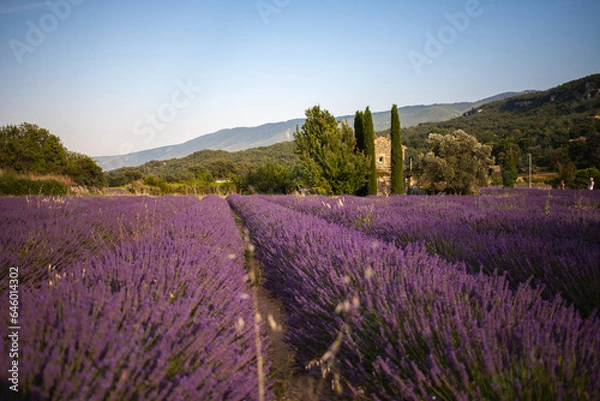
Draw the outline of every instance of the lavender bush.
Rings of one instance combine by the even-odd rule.
[[[150,233],[161,219],[168,219],[177,212],[177,205],[167,201],[143,197],[97,198],[39,197],[0,198],[0,266],[20,266],[20,283],[35,286],[43,282],[47,282],[52,274],[59,273],[76,261],[87,259],[122,242],[137,240],[142,233]],[[5,289],[7,284],[5,277],[7,271],[3,269],[0,274],[0,290]],[[194,199],[181,198],[179,207],[187,207]]]
[[[287,305],[289,330],[286,339],[295,350],[299,363],[306,366],[318,366],[345,382],[348,394],[376,399],[442,399],[446,400],[491,399],[598,399],[600,395],[600,339],[596,334],[600,329],[600,323],[595,316],[584,318],[557,295],[551,302],[541,298],[541,289],[532,289],[527,282],[512,290],[505,275],[469,273],[466,264],[448,262],[426,251],[422,244],[409,244],[401,249],[388,242],[375,239],[357,231],[276,205],[283,198],[269,198],[230,196],[228,200],[250,231],[258,256],[266,270],[266,286]],[[330,206],[321,205],[327,216],[339,200],[328,200]],[[372,223],[373,213],[370,218],[351,221],[365,227]],[[288,205],[295,202],[300,209],[305,201],[284,198]]]
[[[33,231],[26,235],[19,231],[13,240],[3,237],[2,263],[13,263],[23,267],[24,281],[20,288],[21,306],[20,369],[19,386],[23,399],[64,400],[170,400],[211,399],[245,400],[258,398],[258,377],[253,326],[254,318],[252,299],[246,288],[243,254],[244,245],[226,202],[218,197],[203,198],[166,198],[72,199],[59,202],[59,209],[42,204],[3,212]],[[6,338],[2,340],[0,352],[0,366],[7,366]],[[27,253],[15,245],[22,243],[18,236],[32,241]],[[23,199],[3,199],[4,204],[23,205]],[[83,239],[80,249],[74,245],[79,237]],[[44,274],[36,273],[41,268],[45,269]]]
[[[401,247],[411,243],[421,243],[427,250],[453,262],[464,262],[471,273],[483,271],[491,275],[495,272],[505,273],[513,289],[533,278],[532,285],[543,288],[543,296],[549,300],[558,294],[571,303],[585,316],[589,316],[600,307],[600,212],[600,197],[597,192],[565,191],[514,190],[501,192],[492,192],[493,196],[463,197],[454,196],[438,197],[416,197],[366,198],[347,197],[335,199],[320,197],[297,198],[289,197],[270,198],[270,201],[352,228]]]

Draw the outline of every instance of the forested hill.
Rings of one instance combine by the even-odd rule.
[[[213,178],[230,179],[234,177],[243,175],[256,167],[269,164],[292,168],[299,162],[298,156],[294,153],[295,143],[291,141],[278,143],[267,147],[261,147],[235,152],[229,152],[221,150],[202,150],[185,157],[161,161],[151,161],[136,167],[124,167],[106,172],[109,184],[113,186],[123,185],[149,175],[158,177],[169,182],[180,182],[192,179],[199,176],[209,175]]]
[[[537,165],[547,165],[550,161],[547,157],[553,149],[567,149],[573,161],[583,156],[576,153],[598,151],[596,141],[600,132],[600,74],[595,74],[545,91],[525,94],[486,104],[466,112],[463,116],[442,122],[420,124],[414,127],[403,129],[404,144],[413,149],[420,150],[425,148],[426,140],[429,133],[447,133],[457,129],[461,129],[477,137],[480,142],[493,145],[494,155],[498,156],[509,148],[514,152],[531,153]]]

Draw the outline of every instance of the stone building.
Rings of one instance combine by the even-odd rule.
[[[390,139],[383,137],[375,137],[375,147],[376,165],[378,173],[387,173],[389,176],[391,169],[391,143]]]
[[[379,136],[375,138],[375,153],[378,182],[378,195],[388,196],[390,192],[391,159],[391,140],[388,138]],[[407,147],[403,145],[403,154],[406,154]]]

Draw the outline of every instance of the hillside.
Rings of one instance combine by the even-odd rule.
[[[480,104],[464,111],[460,117],[438,123],[423,123],[402,130],[403,143],[409,147],[408,156],[413,159],[414,168],[418,169],[418,156],[425,151],[427,135],[432,132],[448,133],[460,128],[474,135],[482,142],[492,145],[496,161],[500,165],[508,152],[515,156],[517,167],[524,167],[529,152],[536,167],[549,167],[556,172],[556,166],[552,164],[573,162],[577,169],[596,168],[600,167],[600,116],[600,86],[600,73],[541,92],[530,92],[485,104]],[[292,170],[299,160],[294,153],[294,142],[286,141],[269,146],[234,152],[219,150],[203,150],[184,157],[160,161],[154,160],[137,167],[120,168],[106,173],[111,184],[121,185],[146,175],[152,175],[170,182],[183,181],[198,174],[199,169],[203,169],[214,178],[225,178],[242,175],[253,168],[267,164],[278,164]],[[409,111],[413,116],[425,111],[430,118],[434,110],[456,111],[464,108],[466,104],[458,105],[414,106]],[[389,129],[380,129],[389,124],[388,113],[376,113],[376,123],[378,135],[388,136]],[[345,118],[349,124],[353,124],[353,118]]]
[[[242,151],[232,152],[221,150],[202,150],[182,158],[178,158],[160,161],[154,160],[140,166],[119,168],[105,173],[111,186],[123,185],[143,176],[152,175],[171,183],[189,180],[204,174],[209,174],[215,179],[227,179],[242,175],[256,167],[267,164],[276,164],[288,168],[293,168],[299,162],[299,158],[294,153],[295,145],[293,141],[287,141],[264,147],[254,148]]]
[[[596,74],[573,81],[545,91],[524,94],[507,99],[488,103],[472,109],[464,115],[450,120],[434,123],[424,123],[403,130],[404,145],[416,150],[424,150],[428,133],[446,133],[460,128],[475,136],[482,142],[492,145],[494,149],[494,155],[498,156],[509,148],[513,150],[519,149],[522,154],[531,153],[537,165],[548,165],[547,155],[552,149],[569,148],[569,152],[573,153],[573,142],[592,143],[585,138],[596,136],[600,130],[600,74]]]
[[[124,155],[108,156],[99,156],[94,158],[101,167],[106,171],[129,166],[137,166],[153,160],[165,160],[184,157],[200,150],[221,150],[232,152],[267,146],[277,143],[293,140],[293,134],[298,126],[304,124],[304,119],[294,119],[289,121],[270,123],[254,127],[241,127],[221,130],[214,133],[203,135],[183,143],[136,152]],[[443,121],[459,116],[471,109],[494,100],[507,98],[516,95],[512,92],[502,94],[475,102],[464,102],[448,104],[441,104],[410,106],[399,108],[402,127],[410,127],[421,123]],[[390,111],[373,112],[374,127],[376,131],[383,131],[390,128]],[[347,121],[352,127],[354,115],[338,117],[338,120]]]

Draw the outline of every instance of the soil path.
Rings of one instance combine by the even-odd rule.
[[[264,280],[264,271],[259,261],[254,255],[254,248],[250,241],[249,234],[239,217],[234,213],[234,217],[247,247],[246,264],[253,287],[252,291],[257,300],[258,307],[263,323],[263,328],[267,341],[267,359],[265,363],[268,378],[276,381],[272,389],[278,401],[337,401],[352,400],[353,398],[338,395],[330,389],[330,382],[308,373],[306,369],[296,363],[293,349],[284,340],[287,329],[287,317],[283,303],[271,295],[269,291],[262,285]]]
[[[294,352],[284,340],[287,329],[285,307],[279,300],[275,298],[262,286],[258,285],[255,289],[255,293],[258,299],[258,308],[264,323],[263,327],[268,341],[267,358],[266,365],[270,367],[268,376],[277,380],[273,390],[278,400],[295,401],[335,401],[348,400],[348,398],[339,396],[331,391],[328,381],[317,378],[307,373],[305,369],[295,363]],[[261,271],[260,263],[252,256],[250,260],[251,268],[255,271]]]

